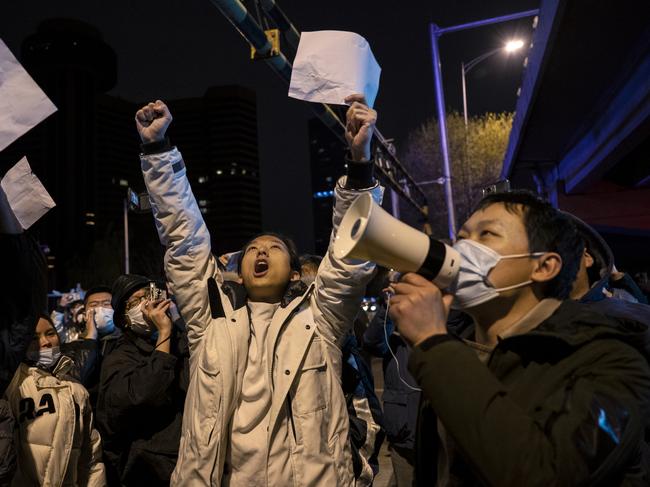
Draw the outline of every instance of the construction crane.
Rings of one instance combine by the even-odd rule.
[[[295,52],[301,35],[274,0],[253,0],[257,13],[256,19],[240,0],[210,0],[251,46],[251,57],[262,60],[288,85],[291,79],[292,65],[280,48],[280,33]],[[376,129],[374,133],[375,145],[375,164],[382,182],[412,206],[424,220],[428,220],[428,205],[426,196],[396,156],[394,146]],[[340,140],[344,142],[345,125],[328,104],[309,103],[316,115]],[[276,26],[274,30],[260,24],[268,24],[269,20]]]

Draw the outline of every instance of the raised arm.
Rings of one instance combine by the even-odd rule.
[[[315,292],[313,296],[318,312],[315,317],[316,323],[324,338],[340,347],[343,338],[352,327],[354,319],[359,310],[366,286],[372,275],[376,264],[369,262],[345,261],[336,257],[333,251],[333,243],[340,223],[345,212],[362,192],[371,192],[375,200],[380,204],[382,197],[382,189],[374,178],[370,147],[372,135],[378,114],[367,106],[362,95],[353,95],[345,100],[351,104],[347,112],[346,137],[350,150],[350,156],[347,160],[347,175],[339,180],[335,189],[335,205],[333,213],[333,228],[328,250],[320,265],[315,282]]]
[[[188,338],[191,352],[195,350],[210,320],[210,312],[208,292],[208,279],[218,277],[217,263],[211,252],[210,236],[190,186],[181,154],[175,147],[171,147],[165,133],[173,118],[164,102],[159,100],[142,108],[136,115],[136,125],[142,141],[141,167],[151,203],[157,229],[161,243],[166,247],[165,269],[181,313],[187,324]]]

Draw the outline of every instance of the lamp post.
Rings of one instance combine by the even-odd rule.
[[[478,64],[492,56],[500,52],[512,53],[520,49],[524,46],[524,42],[521,40],[511,40],[501,47],[493,49],[475,58],[467,63],[461,62],[462,93],[463,99],[463,110],[465,127],[468,128],[468,112],[467,103],[466,80],[467,74]]]
[[[448,217],[448,225],[449,237],[452,242],[456,240],[456,225],[451,180],[451,166],[447,136],[446,113],[442,80],[440,55],[438,46],[439,38],[443,35],[460,31],[537,15],[540,9],[535,9],[513,14],[442,28],[434,23],[430,23],[429,30],[432,52],[432,63],[434,79],[434,86],[436,97],[441,147],[443,159],[443,171],[445,195]]]

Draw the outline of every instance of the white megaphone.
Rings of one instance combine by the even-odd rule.
[[[460,268],[461,258],[459,253],[451,247],[413,228],[390,215],[377,204],[369,193],[364,193],[350,206],[343,218],[336,235],[333,250],[337,258],[352,258],[371,261],[400,272],[415,272],[432,281],[441,289],[449,287],[455,279]]]

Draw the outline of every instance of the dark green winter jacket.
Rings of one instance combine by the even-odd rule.
[[[504,487],[541,486],[593,486],[650,485],[650,455],[645,437],[650,438],[650,376],[648,338],[648,327],[640,322],[606,317],[579,303],[567,300],[547,319],[532,331],[500,340],[485,366],[478,358],[476,352],[460,340],[434,337],[415,347],[409,362],[409,369],[423,389],[423,397],[427,403],[421,413],[419,428],[417,473],[418,485],[431,486],[436,484],[439,443],[436,418],[440,420],[455,450],[450,467],[452,485],[466,486],[481,485]]]

